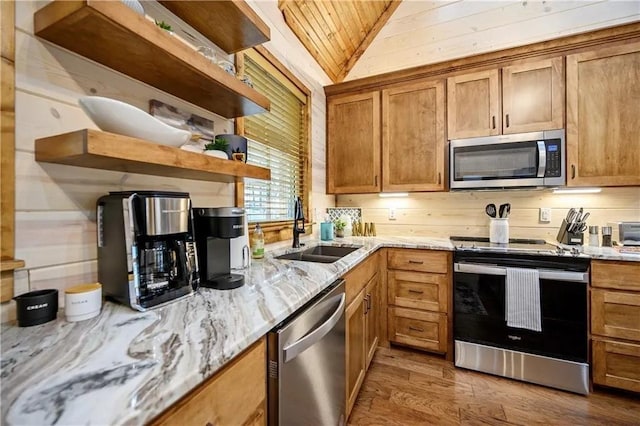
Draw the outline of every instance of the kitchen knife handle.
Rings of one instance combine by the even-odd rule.
[[[495,115],[493,116],[492,117],[492,128],[495,129],[496,129],[496,119]]]
[[[506,124],[507,129],[509,126],[509,114],[506,114],[505,118]]]
[[[572,173],[572,179],[575,179],[576,171],[575,165],[573,164],[571,165]]]

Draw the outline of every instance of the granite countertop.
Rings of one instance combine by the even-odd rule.
[[[246,284],[237,290],[221,291],[202,288],[192,296],[160,308],[141,313],[122,305],[106,302],[100,316],[83,322],[68,323],[61,311],[56,321],[24,329],[11,324],[2,326],[0,377],[2,381],[2,424],[145,424],[216,372],[225,363],[239,354],[321,291],[380,247],[389,247],[454,250],[449,239],[418,237],[354,237],[335,241],[336,245],[358,245],[363,247],[332,264],[276,260],[272,257],[291,251],[287,242],[270,245],[264,260],[255,261],[244,273]],[[618,253],[615,249],[583,247],[584,254],[600,259],[640,261],[640,255]],[[313,246],[320,241],[306,238],[307,246]]]
[[[106,301],[99,316],[86,321],[72,323],[65,321],[63,312],[59,312],[57,320],[43,325],[25,328],[9,325],[2,325],[0,377],[2,381],[2,424],[145,424],[213,374],[228,361],[239,354],[334,281],[382,246],[453,250],[449,239],[412,238],[354,238],[341,239],[337,244],[354,244],[364,246],[332,264],[276,260],[272,257],[288,252],[289,242],[269,246],[264,260],[255,261],[245,273],[245,285],[239,289],[223,291],[202,288],[192,296],[148,312],[138,312],[124,306]],[[310,247],[319,241],[306,239]]]

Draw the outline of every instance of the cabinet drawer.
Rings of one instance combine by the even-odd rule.
[[[591,296],[591,321],[592,333],[598,335],[640,341],[640,293],[630,293],[597,289],[592,289]]]
[[[450,271],[449,253],[444,251],[412,250],[414,249],[392,249],[388,251],[388,268],[393,269],[422,272],[427,272],[445,274]]]
[[[447,314],[427,312],[410,309],[390,307],[388,310],[388,324],[389,340],[393,342],[442,353],[446,353],[447,343]]]
[[[345,286],[346,300],[346,305],[349,306],[349,305],[377,272],[378,270],[378,259],[379,253],[377,252],[368,257],[368,258],[358,265],[353,269],[345,274],[344,278],[346,282]]]
[[[623,290],[640,291],[640,262],[608,261],[599,261],[595,260],[591,262],[591,283],[592,287],[609,288]]]
[[[638,392],[640,392],[640,345],[630,344],[604,340],[594,340],[592,348],[593,354],[593,382],[596,384],[628,390]]]
[[[449,275],[399,271],[392,270],[388,272],[388,304],[402,307],[427,310],[447,313],[449,281]]]

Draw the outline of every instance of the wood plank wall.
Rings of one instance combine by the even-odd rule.
[[[447,2],[441,1],[403,1],[371,44],[346,77],[345,81],[422,65],[442,62],[449,60],[533,43],[640,20],[640,8],[637,1],[476,1],[463,0]]]
[[[215,122],[215,133],[233,133],[233,121],[224,119],[167,94],[36,38],[33,34],[33,13],[47,2],[16,1],[16,168],[16,257],[26,261],[26,268],[16,271],[14,293],[19,294],[31,290],[47,288],[63,289],[76,284],[97,281],[95,204],[98,197],[110,191],[149,189],[189,192],[196,206],[228,206],[234,203],[234,185],[175,179],[38,163],[34,159],[34,139],[86,127],[97,128],[76,104],[79,96],[94,95],[116,98],[146,110],[150,99],[157,99],[211,119]],[[312,90],[313,181],[313,204],[318,210],[334,204],[334,198],[324,193],[325,100],[322,84],[327,75],[318,77],[292,64],[304,64],[311,61],[301,45],[289,46],[288,38],[274,31],[274,41],[268,45],[275,53],[287,52],[283,62]],[[2,323],[15,318],[14,301],[0,305]],[[263,17],[273,30],[274,25]]]
[[[591,214],[587,224],[602,226],[615,221],[640,221],[640,188],[634,186],[628,188],[604,188],[600,194],[554,194],[549,190],[528,190],[518,191],[482,192],[417,193],[405,198],[381,198],[376,195],[341,195],[337,197],[337,205],[341,207],[362,207],[363,222],[375,222],[378,235],[429,236],[446,238],[453,235],[464,236],[488,236],[489,217],[483,212],[487,203],[511,203],[510,232],[511,238],[539,238],[554,241],[563,218],[570,207],[582,207]],[[552,209],[551,223],[542,223],[538,221],[540,207],[548,207]],[[396,208],[396,220],[389,220],[389,208]],[[614,240],[618,231],[614,228]]]

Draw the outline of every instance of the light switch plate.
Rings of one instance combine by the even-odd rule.
[[[389,220],[396,220],[396,209],[394,208],[390,208],[389,211]]]
[[[551,208],[540,208],[539,213],[539,221],[542,222],[547,223],[551,222]]]

